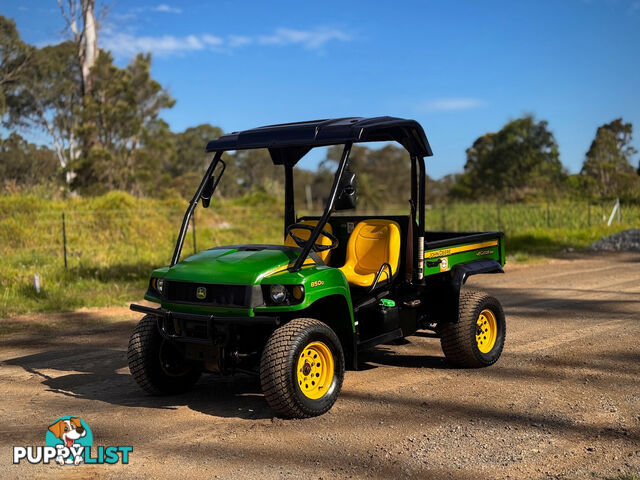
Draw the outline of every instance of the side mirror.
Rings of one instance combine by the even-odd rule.
[[[202,192],[201,196],[202,204],[203,208],[209,208],[211,198],[214,190],[215,182],[214,176],[210,176],[207,180]]]
[[[335,210],[348,210],[356,208],[357,195],[356,180],[356,176],[354,172],[349,171],[345,171],[339,185],[338,192],[338,197],[335,204]]]

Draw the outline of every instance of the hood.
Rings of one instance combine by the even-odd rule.
[[[300,250],[296,248],[273,245],[233,245],[235,246],[220,247],[198,253],[183,260],[167,270],[163,277],[170,280],[174,280],[194,282],[245,285],[253,285],[257,283],[265,276],[279,270],[286,268],[288,264],[296,259]]]

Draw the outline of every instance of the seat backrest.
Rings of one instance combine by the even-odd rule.
[[[367,219],[358,223],[351,234],[348,242],[345,266],[349,264],[355,273],[364,274],[377,273],[383,263],[388,263],[391,267],[393,276],[397,271],[399,262],[401,238],[399,225],[395,221],[380,219]]]
[[[306,240],[311,236],[311,231],[300,229],[295,231],[296,235]],[[316,243],[320,245],[331,245],[331,241],[324,235],[319,235]],[[317,252],[318,256],[326,263],[329,261],[331,250],[325,250],[327,251]],[[290,246],[297,247],[297,245],[289,233],[285,239],[284,246]],[[298,223],[315,227],[319,221],[316,220],[305,220]],[[324,230],[332,234],[333,232],[331,225],[327,222],[324,227]]]

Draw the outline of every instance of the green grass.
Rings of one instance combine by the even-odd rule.
[[[585,251],[592,242],[627,228],[632,228],[631,225],[614,224],[610,227],[602,226],[595,226],[588,228],[573,229],[561,228],[540,228],[524,229],[520,231],[506,232],[506,250],[508,254],[540,255],[549,256],[572,251]]]
[[[121,192],[112,192],[102,197],[61,201],[47,201],[34,197],[16,196],[0,197],[0,250],[3,261],[3,273],[0,279],[0,317],[27,312],[47,312],[68,311],[80,308],[123,304],[142,297],[151,270],[169,263],[186,205],[183,199],[161,201],[150,199],[137,199]],[[199,250],[222,244],[281,241],[281,207],[252,197],[226,202],[213,202],[209,210],[199,210],[196,215],[197,246]],[[64,267],[61,212],[65,212],[68,269]],[[191,226],[183,248],[184,255],[193,253],[193,234]],[[34,273],[40,276],[42,288],[38,294],[33,287]],[[252,206],[257,202],[261,207]]]
[[[469,231],[502,230],[517,232],[527,229],[551,229],[588,230],[592,227],[598,228],[607,222],[613,207],[613,202],[607,202],[595,204],[559,201],[552,203],[502,204],[490,203],[437,205],[427,210],[427,219],[429,226],[435,229]],[[621,205],[619,220],[617,213],[614,219],[616,224],[633,225],[640,226],[640,205]]]
[[[180,198],[156,199],[138,199],[122,192],[112,192],[101,197],[49,200],[27,195],[0,196],[0,254],[3,260],[0,281],[0,318],[28,312],[50,312],[69,311],[84,307],[122,305],[141,298],[146,288],[150,270],[169,263],[187,202]],[[590,218],[592,226],[588,226],[586,205],[555,205],[551,207],[536,205],[511,205],[501,207],[499,215],[495,203],[427,208],[427,228],[466,231],[498,230],[498,226],[506,232],[508,261],[527,262],[573,249],[579,252],[602,236],[640,224],[640,207],[623,207],[623,222],[608,228],[603,226],[602,213],[591,207]],[[233,243],[278,243],[282,241],[282,204],[268,195],[262,193],[225,201],[215,200],[208,210],[196,209],[197,250]],[[61,214],[65,212],[68,268],[64,269]],[[194,253],[193,232],[191,228],[184,242],[183,255]],[[33,288],[33,274],[40,275],[42,287],[39,294]],[[406,208],[390,207],[385,213],[406,213]],[[0,326],[0,334],[14,328],[6,323]]]

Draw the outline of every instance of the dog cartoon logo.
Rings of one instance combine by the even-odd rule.
[[[90,449],[93,442],[93,438],[92,433],[88,425],[81,419],[77,417],[68,416],[60,418],[50,425],[46,434],[46,445],[57,448],[56,462],[61,465],[68,464],[78,465],[85,462],[83,453],[85,448]]]
[[[134,447],[130,445],[120,446],[105,446],[103,445],[93,446],[93,434],[87,423],[77,416],[63,416],[48,426],[46,433],[46,446],[38,445],[17,445],[13,446],[13,464],[17,465],[23,462],[31,464],[49,464],[54,461],[60,465],[114,464],[119,463],[127,465]]]

